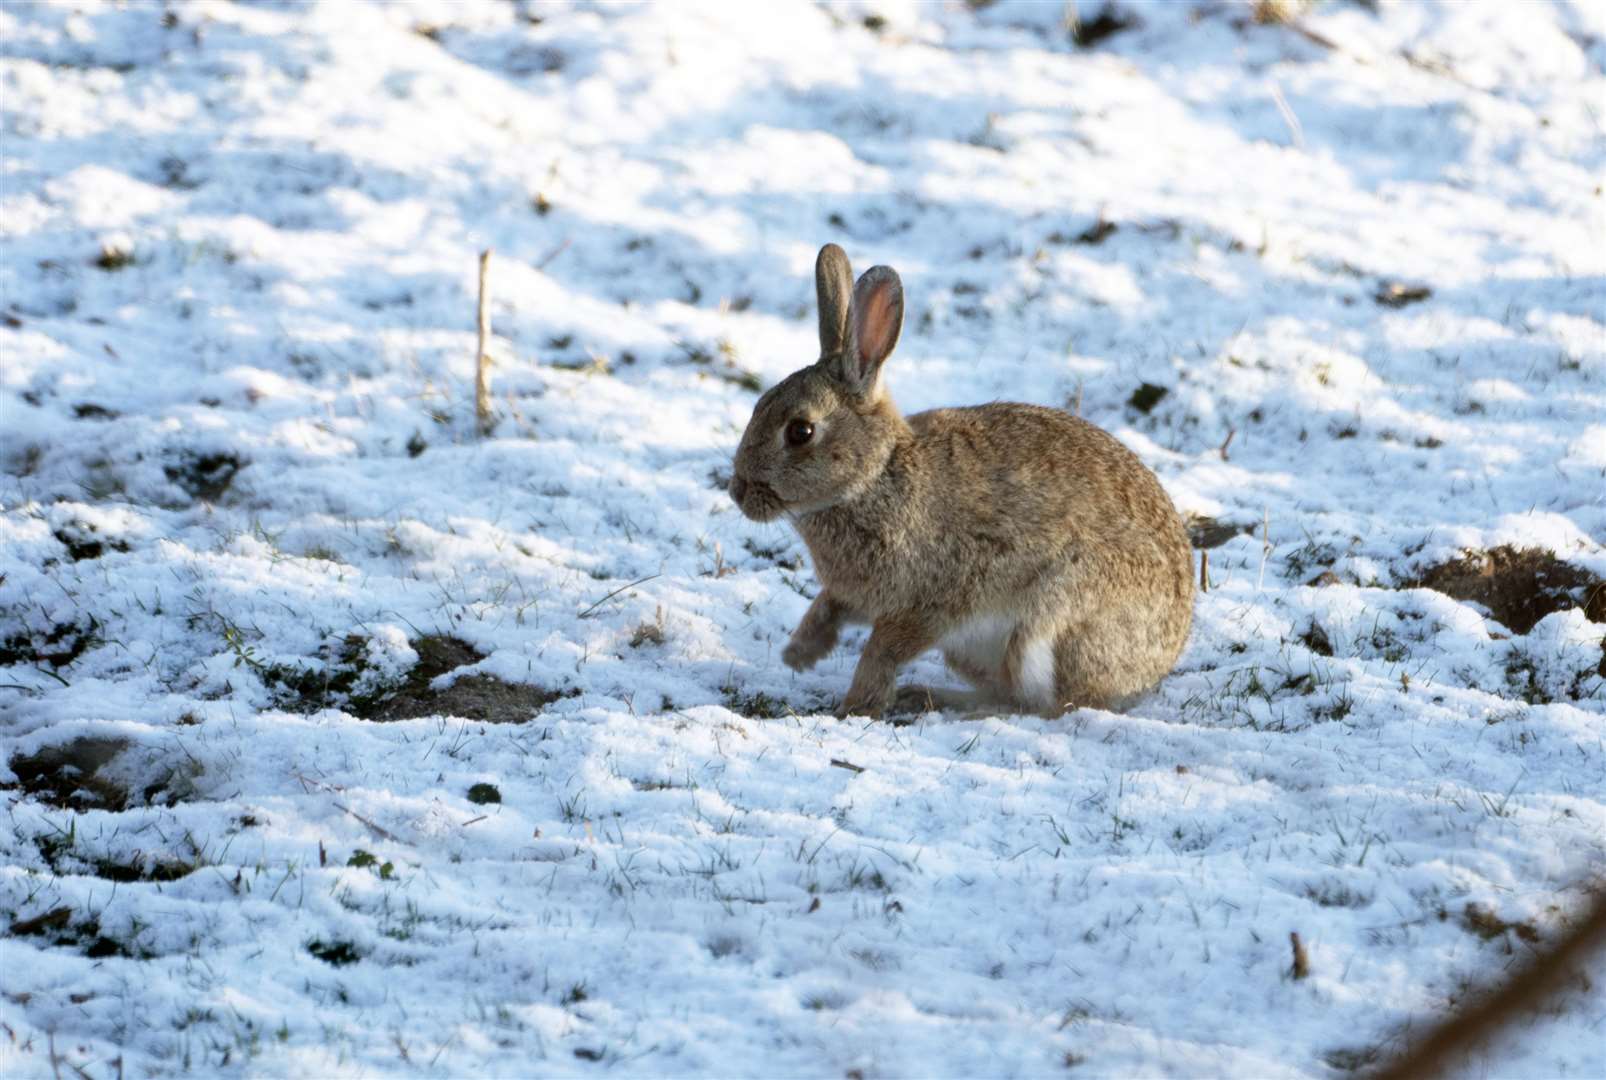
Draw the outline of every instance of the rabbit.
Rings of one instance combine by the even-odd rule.
[[[821,357],[762,394],[738,446],[727,491],[745,517],[763,523],[785,516],[802,536],[822,586],[781,655],[795,671],[807,671],[834,648],[843,624],[867,623],[871,630],[838,716],[1001,704],[1051,717],[1077,707],[1117,708],[1156,683],[1172,669],[1190,631],[1193,596],[1192,555],[1184,524],[1156,476],[1108,432],[1065,412],[1029,404],[996,403],[899,415],[881,373],[900,336],[903,313],[902,284],[894,269],[876,265],[855,282],[844,249],[827,243],[815,262]],[[921,686],[895,691],[898,669],[934,646],[974,690],[959,695]]]

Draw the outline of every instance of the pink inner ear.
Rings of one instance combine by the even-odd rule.
[[[863,301],[862,306],[855,311],[858,332],[856,344],[860,362],[861,375],[866,373],[869,366],[883,360],[890,347],[890,336],[896,325],[892,300],[893,287],[884,285],[873,290]]]

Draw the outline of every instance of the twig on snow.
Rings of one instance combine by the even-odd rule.
[[[494,425],[490,395],[489,375],[490,359],[487,352],[487,344],[490,334],[488,271],[492,250],[488,249],[481,252],[479,260],[478,325],[478,346],[476,366],[475,403],[478,431],[482,437],[490,435]]]
[[[397,843],[403,842],[395,834],[339,802],[335,801],[333,805],[362,823],[369,828],[383,839]]]
[[[1291,974],[1294,979],[1299,980],[1306,978],[1310,973],[1308,952],[1298,932],[1290,932],[1290,940],[1292,952],[1292,965]]]

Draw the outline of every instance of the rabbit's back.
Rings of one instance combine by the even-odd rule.
[[[1118,440],[1093,424],[1056,410],[1021,404],[999,403],[967,408],[941,409],[908,417],[926,467],[942,482],[929,490],[928,558],[915,557],[910,566],[958,570],[945,584],[927,580],[928,588],[943,589],[955,611],[963,616],[943,644],[951,664],[974,677],[993,667],[990,658],[1009,638],[982,632],[997,627],[1054,627],[1049,638],[1019,643],[1019,662],[1013,678],[1018,692],[1052,652],[1061,693],[1085,703],[1111,702],[1145,689],[1172,667],[1190,628],[1193,596],[1191,548],[1179,516],[1156,476]]]
[[[1132,542],[1133,529],[1148,533],[1163,561],[1190,564],[1188,541],[1174,506],[1152,471],[1114,437],[1092,423],[1051,408],[1017,403],[993,403],[979,406],[931,410],[906,418],[938,483],[932,505],[957,528],[988,521],[1007,527],[1017,542],[1028,546],[1067,532],[1086,542]]]

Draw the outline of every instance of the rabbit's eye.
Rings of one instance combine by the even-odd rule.
[[[801,447],[807,443],[813,438],[815,429],[813,424],[803,419],[793,419],[787,424],[784,435],[788,445],[794,447]]]

